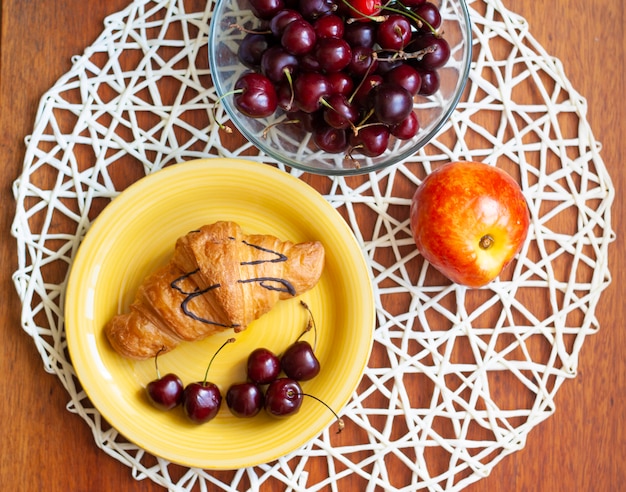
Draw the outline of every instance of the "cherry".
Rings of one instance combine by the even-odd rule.
[[[218,349],[212,357],[207,367],[203,381],[191,383],[185,387],[183,394],[183,407],[185,415],[193,422],[198,423],[204,423],[214,418],[218,413],[222,400],[222,396],[218,387],[213,383],[207,381],[208,373],[212,363],[216,356],[226,345],[235,341],[235,338],[230,338]]]
[[[414,13],[423,21],[427,24],[428,28],[434,30],[438,29],[441,25],[442,19],[440,12],[437,6],[430,2],[422,2],[413,9]]]
[[[391,135],[401,140],[404,140],[412,138],[416,135],[419,129],[419,121],[415,112],[413,110],[403,121],[396,125],[390,128]]]
[[[339,153],[343,152],[348,148],[349,140],[345,130],[336,128],[326,125],[318,125],[312,132],[314,143],[322,150],[331,153]]]
[[[219,388],[214,383],[206,382],[196,382],[190,384],[185,388],[183,400],[185,415],[192,421],[196,423],[204,423],[214,418],[218,413],[222,398]]]
[[[344,23],[342,18],[334,14],[327,14],[320,17],[314,21],[313,26],[318,39],[330,37],[335,38],[342,38],[344,34]]]
[[[418,71],[410,65],[405,62],[386,73],[384,77],[385,81],[397,84],[403,87],[413,96],[417,94],[421,86],[421,77]]]
[[[341,71],[350,64],[352,57],[352,52],[350,46],[344,39],[329,37],[318,40],[315,49],[315,56],[320,64],[320,68],[326,73],[337,72]]]
[[[410,42],[412,35],[411,25],[408,20],[404,15],[396,14],[392,14],[384,21],[379,25],[376,38],[382,49],[389,50],[402,50]]]
[[[269,27],[272,33],[276,38],[280,38],[282,35],[286,26],[293,21],[302,19],[302,15],[298,11],[291,9],[286,8],[280,11],[270,20]]]
[[[293,54],[289,53],[280,46],[276,45],[267,49],[262,56],[261,61],[261,73],[274,82],[280,82],[294,74],[298,68],[298,60]]]
[[[390,133],[388,127],[383,124],[372,124],[360,128],[357,135],[350,134],[350,140],[353,150],[357,150],[364,155],[371,157],[375,157],[383,154],[387,147]]]
[[[354,126],[359,116],[359,112],[357,106],[350,102],[348,98],[342,94],[332,94],[325,99],[325,107],[323,111],[324,120],[325,120],[327,124],[336,129],[346,129]]]
[[[289,378],[279,378],[270,384],[266,392],[264,408],[269,415],[278,418],[284,418],[295,414],[300,410],[304,396],[309,397],[324,405],[334,415],[337,420],[338,428],[337,433],[341,432],[345,426],[344,422],[330,406],[318,397],[304,392],[298,382]]]
[[[321,67],[319,62],[317,58],[313,52],[310,52],[298,57],[300,71],[305,72],[312,72],[314,73],[321,72]]]
[[[280,360],[273,352],[265,348],[259,348],[251,352],[247,361],[247,374],[249,379],[253,382],[259,384],[267,384],[276,379],[281,371]]]
[[[155,356],[155,366],[157,374],[157,378],[147,384],[146,389],[148,397],[151,403],[157,408],[164,411],[169,410],[177,406],[182,402],[183,394],[183,384],[180,378],[176,375],[172,373],[167,374],[161,378],[157,360],[159,353],[165,349],[163,347]]]
[[[320,370],[320,364],[314,353],[314,350],[308,342],[300,339],[303,335],[307,333],[313,328],[315,338],[314,345],[316,345],[317,339],[317,330],[312,313],[308,305],[304,301],[300,301],[301,305],[308,311],[309,317],[306,329],[300,335],[296,341],[288,347],[281,357],[281,366],[283,371],[287,377],[299,381],[310,380],[319,374]]]
[[[370,102],[370,92],[376,87],[384,82],[384,80],[382,76],[378,74],[371,74],[366,76],[358,87],[355,91],[352,100],[357,104],[364,107],[368,106]]]
[[[294,81],[294,96],[296,104],[300,110],[307,112],[313,112],[320,108],[322,103],[322,98],[330,94],[331,86],[326,77],[320,73],[308,72],[300,75]]]
[[[422,50],[427,48],[431,51],[423,55],[416,63],[418,67],[429,70],[435,70],[444,66],[450,58],[451,50],[448,42],[443,38],[431,33],[426,33],[414,37],[411,43],[411,49],[417,51]]]
[[[351,75],[358,77],[362,77],[374,72],[378,66],[378,62],[374,55],[374,51],[371,47],[361,46],[357,46],[352,49],[352,56],[348,68]]]
[[[297,341],[290,346],[285,352],[281,358],[281,366],[285,374],[291,378],[300,381],[310,380],[319,374],[320,370],[320,364],[314,353],[310,344],[306,341]]]
[[[311,24],[302,18],[291,22],[285,26],[281,39],[281,45],[289,52],[295,55],[303,55],[309,52],[314,48],[316,41],[316,34]]]
[[[303,400],[303,395],[302,390],[298,382],[289,378],[279,378],[270,383],[266,391],[264,407],[267,412],[272,416],[280,418],[295,414],[299,411]]]
[[[232,414],[237,417],[248,418],[256,416],[261,410],[264,404],[264,397],[262,391],[256,384],[249,382],[244,382],[231,385],[226,394],[226,399],[227,405]]]
[[[238,79],[234,86],[235,92],[234,101],[237,108],[243,114],[253,118],[260,118],[270,116],[276,110],[278,102],[275,88],[271,81],[263,75],[255,72],[251,72],[243,75]]]
[[[406,118],[413,109],[413,97],[406,88],[396,84],[386,82],[375,87],[372,91],[372,101],[374,112],[379,121],[387,125],[396,125]]]
[[[369,21],[368,17],[377,16],[381,11],[383,2],[380,0],[349,0],[349,5],[346,5],[346,3],[342,2],[342,10],[346,12],[347,16],[362,21]]]
[[[251,69],[256,70],[260,68],[261,58],[264,52],[271,46],[272,42],[271,38],[265,34],[255,33],[248,33],[242,40],[237,53],[239,60],[247,67]]]
[[[420,89],[418,93],[421,95],[428,96],[435,94],[439,90],[440,84],[440,79],[437,71],[433,70],[424,70],[420,72],[421,80],[421,84]]]
[[[298,0],[298,9],[305,18],[312,20],[316,19],[324,15],[332,13],[337,10],[337,5],[331,0]]]
[[[278,12],[284,8],[284,0],[250,0],[250,8],[253,13],[257,17],[261,19],[270,19],[275,16]]]
[[[357,46],[363,46],[371,48],[374,46],[376,37],[376,28],[374,23],[350,23],[345,26],[343,37],[353,48]]]
[[[352,78],[344,72],[334,72],[336,73],[327,74],[327,80],[330,85],[330,90],[331,94],[342,94],[348,96],[350,96],[354,88],[354,82]]]

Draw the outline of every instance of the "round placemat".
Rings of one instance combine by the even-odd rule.
[[[102,419],[78,384],[66,347],[63,306],[68,271],[83,236],[98,213],[131,182],[171,164],[210,156],[243,157],[273,164],[247,143],[232,149],[222,144],[223,132],[215,122],[228,122],[212,88],[206,59],[208,27],[213,3],[173,1],[137,1],[106,19],[103,33],[42,98],[27,148],[23,171],[13,185],[17,207],[12,231],[18,243],[18,266],[13,278],[22,303],[22,328],[31,336],[48,371],[57,375],[69,393],[68,411],[79,414],[91,428],[97,446],[129,467],[136,479],[149,479],[170,490],[269,490],[273,487],[292,490],[365,490],[457,491],[485,476],[503,457],[522,448],[531,429],[555,412],[554,397],[563,381],[576,375],[578,356],[586,337],[600,329],[594,312],[600,296],[610,281],[607,251],[613,236],[610,211],[614,191],[586,117],[586,102],[569,83],[560,62],[547,54],[530,34],[528,23],[495,0],[468,1],[473,25],[474,53],[470,79],[461,104],[435,140],[409,160],[382,171],[355,177],[314,177],[287,169],[283,170],[310,181],[347,220],[365,253],[375,290],[377,325],[371,358],[360,385],[342,414],[347,424],[361,429],[350,438],[325,431],[296,452],[262,466],[219,472],[180,467],[154,457],[124,439]],[[467,289],[450,283],[420,258],[411,239],[408,210],[414,189],[436,164],[458,159],[483,161],[506,169],[520,182],[531,209],[531,234],[515,262],[500,278],[482,289]],[[329,470],[326,479],[314,482],[307,473],[312,468]]]

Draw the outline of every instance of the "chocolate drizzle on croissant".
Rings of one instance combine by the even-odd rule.
[[[218,222],[189,233],[177,240],[173,256],[169,263],[146,278],[140,287],[129,313],[114,316],[104,329],[113,348],[122,355],[138,359],[153,357],[162,347],[171,351],[179,342],[199,340],[224,329],[244,330],[247,325],[267,312],[280,300],[297,296],[315,286],[321,275],[324,263],[324,249],[320,242],[295,243],[282,241],[271,235],[245,235],[235,222]]]

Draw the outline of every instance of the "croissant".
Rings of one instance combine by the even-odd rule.
[[[160,350],[170,351],[182,341],[197,341],[222,330],[231,329],[238,332],[270,310],[280,300],[295,297],[314,287],[320,278],[324,265],[324,248],[319,241],[295,244],[289,241],[282,241],[272,235],[245,235],[237,223],[223,221],[207,225],[178,239],[170,262],[148,276],[139,288],[128,313],[115,315],[105,327],[105,333],[112,347],[121,355],[135,359],[153,358]]]

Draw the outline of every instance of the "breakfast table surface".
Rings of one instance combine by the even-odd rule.
[[[626,104],[624,78],[626,35],[626,8],[623,2],[612,0],[554,0],[550,2],[504,1],[505,6],[528,20],[531,32],[548,53],[562,61],[567,78],[588,103],[587,119],[602,148],[601,154],[617,192],[611,215],[617,238],[609,248],[609,265],[613,279],[596,308],[600,331],[589,337],[581,351],[577,377],[564,383],[556,397],[556,413],[531,432],[523,449],[501,460],[488,477],[466,487],[468,492],[507,491],[596,492],[626,490],[626,358],[623,354],[626,343],[625,315],[621,286],[626,285],[626,276],[619,259],[626,257],[626,249],[620,226],[625,207],[619,191],[626,180],[626,170],[618,159],[626,138]],[[48,0],[41,2],[2,0],[0,52],[0,153],[3,165],[0,201],[2,207],[1,278],[3,294],[0,352],[0,373],[4,374],[3,394],[0,398],[0,425],[3,448],[0,454],[0,483],[6,491],[157,491],[163,488],[149,480],[135,481],[128,467],[97,448],[90,429],[77,415],[67,411],[68,395],[58,379],[44,370],[42,361],[30,337],[21,329],[20,302],[11,278],[17,266],[17,245],[10,232],[16,205],[11,186],[21,171],[25,154],[25,138],[32,130],[40,98],[71,66],[71,57],[81,53],[100,34],[105,17],[126,7],[128,0],[89,2],[74,0]],[[309,474],[326,474],[328,470],[312,468]],[[343,432],[359,432],[348,427]]]

